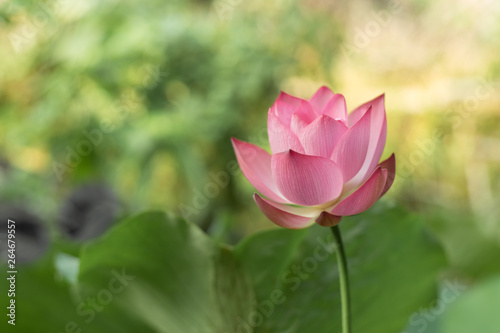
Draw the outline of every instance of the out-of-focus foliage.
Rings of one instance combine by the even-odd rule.
[[[81,262],[78,288],[83,304],[81,313],[86,313],[79,319],[92,327],[95,316],[109,317],[119,328],[120,332],[146,331],[179,333],[186,332],[235,332],[238,325],[238,318],[246,317],[252,311],[253,293],[249,281],[230,251],[219,246],[199,229],[184,221],[169,218],[163,213],[145,213],[127,221],[99,242],[88,247],[83,253]],[[106,289],[115,302],[97,314],[90,303],[84,300],[106,292],[101,291]],[[131,318],[132,325],[136,322],[142,322],[143,329],[131,329],[127,318]],[[114,285],[110,282],[114,279]]]
[[[222,332],[311,332],[329,332],[340,326],[339,291],[332,236],[330,229],[317,226],[302,231],[282,230],[264,231],[246,239],[234,249],[217,244],[193,224],[158,213],[144,213],[121,222],[105,236],[87,246],[82,252],[78,271],[73,276],[65,270],[72,259],[65,255],[53,253],[45,258],[43,265],[20,269],[17,285],[18,313],[29,314],[30,320],[17,317],[16,329],[24,331],[65,331],[69,326],[77,330],[99,332],[167,332],[171,333]],[[431,303],[436,294],[435,285],[441,270],[447,265],[442,249],[423,228],[422,220],[402,209],[379,205],[367,214],[349,219],[343,229],[349,263],[355,327],[366,332],[385,332],[403,328],[413,311]],[[50,299],[55,305],[52,311],[43,306],[43,298],[37,296],[37,280],[44,285],[39,295]],[[6,287],[7,281],[1,281],[0,287]]]
[[[368,213],[345,219],[342,230],[348,259],[352,303],[353,331],[373,333],[396,332],[402,328],[416,309],[430,304],[436,296],[436,280],[447,263],[439,244],[422,229],[422,219],[407,212],[403,209],[378,205]],[[235,249],[252,275],[259,302],[267,307],[275,289],[283,292],[282,303],[272,304],[273,311],[261,326],[255,328],[255,332],[271,333],[286,332],[302,333],[313,332],[323,333],[341,330],[340,294],[338,280],[338,271],[328,266],[334,255],[332,246],[333,236],[327,228],[316,226],[301,234],[295,231],[281,230],[259,234],[248,238]],[[262,316],[268,314],[261,308]]]
[[[483,332],[491,332],[493,326],[497,328],[500,323],[498,312],[494,311],[500,307],[500,277],[497,276],[478,285],[462,298],[452,305],[448,309],[439,320],[436,325],[439,332],[448,333],[454,332],[459,333],[465,333],[475,330]]]
[[[26,294],[36,294],[38,283],[53,294],[61,312],[74,296],[67,294],[66,284],[51,261],[61,251],[78,258],[87,241],[70,237],[61,220],[73,192],[90,184],[99,184],[118,197],[113,203],[114,214],[105,215],[93,238],[122,217],[146,208],[171,211],[198,225],[216,239],[233,245],[246,235],[272,226],[250,200],[254,190],[238,170],[229,139],[233,136],[267,147],[266,112],[281,89],[306,99],[322,84],[346,95],[349,110],[384,91],[388,116],[388,142],[384,156],[395,153],[398,165],[395,184],[383,201],[396,201],[423,215],[426,226],[444,247],[449,265],[442,275],[468,285],[481,284],[483,279],[500,274],[500,164],[499,61],[500,4],[491,0],[385,1],[327,1],[295,0],[266,1],[212,0],[136,1],[0,0],[0,206],[25,210],[37,218],[40,233],[28,233],[43,247],[33,247],[32,259],[45,252],[45,256],[28,266]],[[90,193],[75,211],[99,212]],[[68,221],[72,228],[92,226],[88,219]],[[33,310],[45,303],[46,293],[33,301]],[[424,321],[430,332],[435,317]],[[417,325],[409,324],[408,329],[420,329],[416,316]],[[450,318],[461,310],[450,310]],[[52,246],[46,248],[47,234]]]
[[[57,200],[76,184],[94,178],[104,179],[119,191],[131,210],[146,207],[166,208],[180,212],[179,204],[193,205],[192,201],[198,190],[204,192],[204,184],[211,181],[208,171],[224,170],[233,153],[228,140],[231,134],[246,137],[265,134],[266,111],[287,78],[294,75],[307,75],[313,65],[318,78],[330,83],[332,77],[329,72],[337,58],[341,29],[326,13],[304,11],[304,6],[282,3],[280,11],[248,16],[242,11],[229,22],[219,17],[211,3],[175,1],[122,2],[106,1],[52,4],[48,21],[33,33],[32,38],[23,39],[25,28],[43,12],[36,3],[5,7],[8,20],[4,24],[1,107],[2,154],[12,166],[43,178],[47,190],[54,189]],[[202,223],[211,223],[218,211],[224,212],[229,203],[237,207],[233,184],[217,191],[221,193],[209,203],[194,207],[196,212],[188,214],[189,219]],[[307,57],[303,52],[317,54],[314,63],[302,64],[300,57]],[[35,200],[39,193],[31,193]]]

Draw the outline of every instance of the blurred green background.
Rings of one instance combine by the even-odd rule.
[[[274,228],[252,201],[253,188],[235,168],[230,136],[268,148],[266,128],[267,111],[281,90],[307,99],[323,84],[345,95],[349,110],[385,91],[388,122],[388,142],[383,157],[395,152],[398,165],[396,183],[383,200],[388,206],[396,203],[422,215],[427,230],[442,243],[448,263],[443,273],[471,286],[500,275],[500,93],[500,38],[500,4],[491,0],[380,1],[262,1],[221,0],[157,1],[79,1],[59,0],[9,2],[0,0],[0,208],[27,221],[32,249],[26,249],[26,261],[50,260],[43,253],[65,252],[77,257],[82,244],[104,232],[110,225],[131,214],[152,209],[168,211],[202,227],[214,240],[232,244],[257,231]]]

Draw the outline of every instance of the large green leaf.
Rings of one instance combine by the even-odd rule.
[[[445,265],[444,255],[440,247],[424,230],[421,219],[400,208],[385,208],[379,205],[360,215],[344,219],[341,225],[348,258],[353,305],[354,332],[373,333],[394,333],[402,331],[413,312],[428,305],[436,298],[437,275]],[[247,327],[254,327],[256,332],[288,333],[331,332],[340,332],[340,306],[337,268],[330,229],[315,226],[305,231],[278,230],[255,235],[240,244],[236,249],[236,253],[251,275],[257,295],[259,306],[245,322]]]
[[[69,281],[74,272],[69,271],[73,268],[67,263],[59,263],[59,269],[56,264],[60,255],[56,247],[37,262],[18,266],[15,282],[15,297],[9,297],[8,293],[9,287],[9,281],[4,278],[0,280],[1,290],[7,291],[0,298],[5,307],[9,306],[11,298],[15,300],[15,326],[8,323],[8,317],[0,322],[0,332],[20,332],[75,333],[82,332],[105,333],[118,330],[122,332],[135,332],[139,331],[145,333],[151,332],[141,321],[133,319],[117,319],[122,314],[117,311],[109,311],[104,315],[95,310],[92,319],[87,322],[88,314],[82,315],[78,308],[88,300],[79,301],[76,296]],[[123,325],[115,324],[125,320],[127,324],[126,329],[120,330]],[[7,265],[0,266],[3,271],[7,272]],[[7,310],[1,313],[6,315]],[[6,274],[8,278],[12,274]]]
[[[47,255],[43,260],[36,264],[24,266],[19,266],[15,275],[14,297],[8,297],[9,285],[7,279],[12,274],[7,274],[7,266],[0,266],[3,272],[0,284],[2,292],[1,302],[2,304],[2,319],[0,325],[0,332],[64,332],[66,323],[70,325],[78,317],[75,312],[72,300],[68,291],[68,285],[64,282],[55,280],[55,270],[51,262],[51,256]],[[11,311],[5,308],[10,305],[11,299],[15,301],[15,326],[8,324],[7,320],[12,320],[5,315]]]
[[[451,298],[451,301],[444,304],[444,311],[442,316],[440,316],[436,324],[437,332],[442,333],[468,333],[472,332],[491,333],[498,333],[500,326],[500,318],[499,314],[500,304],[500,276],[496,276],[473,287],[455,300]]]
[[[142,321],[147,329],[158,332],[179,333],[234,333],[240,319],[247,316],[251,310],[253,302],[253,295],[249,279],[242,272],[231,251],[216,244],[196,227],[181,220],[169,218],[164,213],[145,213],[122,223],[101,239],[85,249],[82,256],[79,279],[79,290],[82,300],[95,297],[103,309],[96,316],[107,318],[115,324],[119,332],[128,332],[130,318]],[[90,312],[91,307],[89,302],[84,310]]]

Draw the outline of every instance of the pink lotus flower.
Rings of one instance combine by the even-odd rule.
[[[342,216],[358,214],[370,208],[392,185],[395,173],[395,154],[378,164],[385,146],[387,127],[384,100],[384,94],[356,108],[348,115],[344,97],[340,94],[334,94],[328,87],[321,87],[310,100],[304,100],[282,92],[268,113],[268,132],[272,155],[257,146],[232,138],[232,142],[240,168],[248,180],[262,195],[254,194],[254,199],[261,210],[271,221],[280,226],[292,229],[306,228],[316,222],[323,226],[333,226],[339,223]]]

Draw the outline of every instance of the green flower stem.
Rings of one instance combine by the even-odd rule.
[[[331,227],[334,238],[334,242],[336,247],[336,254],[339,273],[340,290],[341,296],[342,320],[342,333],[351,333],[350,306],[349,284],[348,281],[348,270],[346,257],[342,240],[340,230],[338,225]]]

